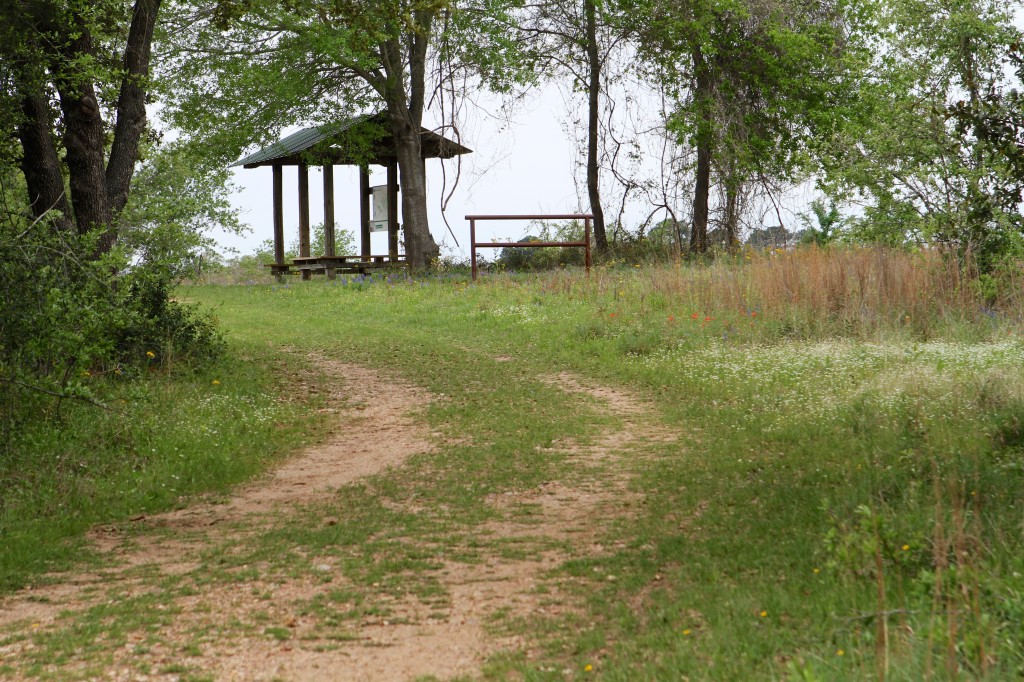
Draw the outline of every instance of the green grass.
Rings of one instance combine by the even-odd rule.
[[[457,544],[458,527],[469,529],[486,518],[485,491],[524,488],[560,475],[559,461],[533,457],[537,447],[565,435],[580,437],[601,420],[533,378],[567,369],[596,380],[633,387],[647,397],[682,440],[635,464],[645,509],[635,521],[609,530],[626,548],[609,555],[567,563],[565,573],[585,583],[577,597],[587,606],[589,628],[577,637],[572,622],[523,623],[545,637],[551,660],[496,661],[491,674],[500,678],[514,669],[528,678],[558,678],[569,659],[579,668],[589,664],[605,679],[661,678],[683,673],[720,679],[794,676],[803,679],[860,679],[884,668],[892,678],[917,679],[928,674],[1014,677],[1022,666],[1021,616],[1024,564],[1012,548],[1020,533],[1017,494],[1024,482],[1020,465],[1024,352],[1013,321],[970,323],[970,310],[918,311],[839,338],[827,317],[794,337],[792,321],[730,309],[693,310],[691,301],[655,296],[659,273],[623,268],[599,273],[589,283],[571,274],[496,278],[476,286],[457,278],[419,282],[335,284],[324,282],[253,288],[196,288],[188,296],[213,304],[238,339],[277,338],[360,362],[386,366],[453,400],[430,409],[430,422],[452,434],[473,434],[472,443],[437,454],[431,461],[441,480],[399,476],[401,490],[350,490],[360,537],[300,540],[313,546],[347,546],[352,571],[378,583],[386,574],[429,573],[429,566],[381,562],[380,532],[413,535],[443,547]],[[383,498],[406,500],[413,489],[420,505],[443,504],[446,514],[404,519],[372,505]],[[592,580],[607,573],[621,577],[613,583]],[[879,630],[878,612],[892,612]]]
[[[137,515],[154,513],[185,504],[188,497],[200,493],[222,493],[256,473],[292,445],[306,427],[315,429],[315,421],[302,416],[302,403],[281,401],[281,379],[304,365],[295,359],[269,355],[266,350],[237,346],[234,359],[200,373],[153,374],[142,381],[92,376],[90,389],[110,410],[66,400],[58,412],[40,413],[17,430],[0,465],[0,546],[0,592],[20,588],[46,571],[59,570],[83,558],[82,533],[97,523],[125,521]]]
[[[363,619],[390,617],[389,601],[410,595],[442,614],[448,598],[436,571],[443,561],[479,562],[490,556],[527,556],[545,547],[542,540],[511,542],[480,533],[480,525],[497,517],[488,496],[603,475],[570,460],[552,443],[587,440],[618,424],[585,396],[564,393],[541,378],[568,370],[592,382],[626,387],[651,405],[645,419],[677,435],[677,442],[648,442],[624,462],[636,500],[632,512],[601,528],[603,553],[555,542],[568,560],[544,582],[576,605],[562,616],[500,614],[489,627],[528,636],[530,651],[495,656],[484,677],[553,680],[582,675],[609,680],[670,679],[1016,679],[1024,672],[1024,562],[1019,552],[1024,443],[1024,354],[1018,315],[1009,309],[993,313],[962,293],[932,298],[908,285],[905,300],[866,291],[873,278],[851,278],[860,296],[855,307],[801,296],[798,284],[715,293],[714,287],[742,287],[774,271],[793,276],[792,266],[767,263],[699,268],[606,268],[587,279],[575,272],[495,277],[474,286],[458,275],[417,281],[320,281],[263,286],[186,288],[179,295],[214,307],[234,348],[266,360],[288,347],[389,369],[443,398],[427,406],[424,417],[449,445],[343,489],[331,500],[304,507],[258,535],[209,549],[202,572],[166,589],[317,574],[314,564],[329,561],[328,591],[298,606],[300,614],[318,619],[321,639],[344,642]],[[834,281],[830,263],[812,263],[810,282]],[[289,631],[260,624],[264,637],[284,637]],[[280,406],[282,422],[300,418],[294,406]],[[239,380],[225,371],[219,389]],[[522,506],[519,519],[528,522],[534,509]],[[209,393],[210,376],[195,390]]]

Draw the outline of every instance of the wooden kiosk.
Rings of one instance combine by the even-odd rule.
[[[377,269],[406,266],[406,255],[399,252],[398,192],[399,188],[397,156],[388,118],[386,112],[356,117],[337,123],[303,129],[231,165],[247,168],[273,167],[274,263],[269,266],[279,280],[296,268],[307,281],[313,272],[326,272],[331,279],[338,273],[364,273]],[[359,195],[360,201],[360,255],[339,255],[335,253],[334,165],[360,165]],[[388,255],[371,255],[371,230],[369,165],[380,165],[387,169],[387,211]],[[285,261],[283,194],[283,166],[297,166],[299,213],[298,217],[299,255],[290,262]],[[309,182],[308,171],[310,165],[321,165],[323,170],[324,196],[324,255],[310,256]],[[420,128],[422,158],[447,158],[472,152],[471,150],[434,132]]]

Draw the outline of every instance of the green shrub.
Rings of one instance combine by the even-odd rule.
[[[86,379],[95,374],[131,375],[161,363],[165,367],[209,362],[222,354],[223,342],[209,317],[173,301],[169,293],[179,274],[178,264],[154,255],[131,264],[126,253],[117,249],[99,259],[93,257],[96,236],[57,230],[45,220],[33,222],[11,217],[0,223],[0,380],[5,392],[0,414],[5,431],[24,419],[37,416],[39,408],[68,399],[93,400]]]
[[[545,270],[568,265],[583,266],[585,257],[585,251],[579,247],[507,247],[500,250],[495,265],[500,269],[512,271]],[[554,242],[582,241],[584,237],[584,226],[576,220],[571,222],[551,224],[538,223],[538,235],[527,235],[518,240],[522,242]]]

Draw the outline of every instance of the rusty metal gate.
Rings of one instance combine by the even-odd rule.
[[[478,274],[478,268],[476,258],[476,248],[496,248],[519,247],[531,248],[550,247],[581,247],[585,249],[585,270],[589,274],[592,262],[591,251],[591,222],[593,218],[592,214],[553,214],[549,215],[469,215],[465,217],[470,223],[470,234],[472,281],[476,281]],[[539,220],[570,220],[584,220],[584,241],[554,242],[547,241],[521,242],[476,242],[476,221]]]

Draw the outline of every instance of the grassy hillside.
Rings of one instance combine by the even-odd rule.
[[[613,266],[599,269],[588,279],[578,272],[492,277],[473,285],[461,277],[296,283],[283,286],[194,289],[188,295],[213,306],[236,338],[323,349],[355,361],[389,366],[454,402],[432,414],[438,425],[470,438],[475,454],[457,466],[483,456],[493,467],[447,472],[447,477],[479,490],[523,486],[551,474],[552,463],[529,457],[536,444],[570,428],[574,416],[550,409],[534,379],[566,369],[593,380],[631,387],[650,399],[660,421],[681,436],[655,457],[636,463],[635,487],[644,500],[641,512],[608,532],[616,552],[562,569],[578,576],[615,575],[623,578],[580,593],[585,612],[580,621],[545,627],[550,656],[602,660],[600,671],[608,680],[685,675],[723,679],[793,676],[808,679],[945,676],[1012,678],[1024,671],[1024,560],[1016,550],[1021,534],[1019,495],[1024,479],[1024,344],[1012,299],[999,311],[986,307],[938,256],[867,251],[786,253],[705,268]],[[484,495],[463,491],[467,524]],[[544,678],[537,662],[505,662]]]
[[[200,286],[181,289],[179,296],[213,308],[241,362],[157,396],[142,394],[137,413],[157,412],[140,434],[179,429],[153,442],[109,440],[102,453],[131,453],[107,476],[69,475],[68,487],[98,480],[99,500],[115,499],[130,480],[147,479],[146,493],[114,505],[113,517],[176,503],[178,495],[237,480],[283,450],[319,380],[301,359],[310,353],[390,370],[439,397],[424,412],[444,446],[371,481],[342,490],[329,508],[299,509],[280,526],[217,557],[217,569],[201,580],[243,580],[257,563],[269,574],[305,570],[296,557],[331,556],[350,583],[337,599],[358,605],[348,611],[312,601],[305,612],[337,624],[372,613],[382,592],[409,595],[442,609],[446,596],[436,573],[439,559],[475,564],[557,548],[561,558],[538,587],[542,595],[557,588],[573,607],[496,617],[489,628],[525,638],[521,651],[491,658],[484,677],[553,680],[585,675],[607,679],[1015,679],[1024,673],[1024,572],[1020,494],[1024,486],[1024,348],[1019,290],[999,302],[983,301],[939,255],[863,251],[778,253],[709,266],[604,266],[587,277],[578,271],[492,276],[474,285],[458,272],[411,280],[403,275],[253,286]],[[487,530],[497,517],[494,503],[555,482],[566,484],[600,475],[571,458],[565,443],[585,443],[621,420],[551,384],[566,373],[585,383],[619,388],[637,397],[645,413],[634,422],[657,436],[631,445],[623,466],[628,488],[597,529],[591,547],[577,547],[571,537],[544,543],[495,539]],[[57,493],[12,507],[63,519]],[[196,468],[207,473],[163,496],[152,491]],[[4,522],[9,533],[40,534],[21,511]],[[49,634],[35,641],[41,662],[65,641]],[[7,581],[22,581],[39,565],[14,561]],[[528,504],[513,508],[524,524],[539,511]],[[192,452],[188,466],[172,467],[178,451]],[[196,590],[195,585],[165,581],[168,590]],[[93,450],[78,440],[59,451]],[[82,512],[76,530],[100,517]],[[249,458],[235,460],[248,444],[257,446]]]
[[[0,468],[0,594],[38,582],[45,572],[69,567],[91,556],[83,534],[96,524],[173,509],[200,493],[221,494],[257,473],[303,439],[302,429],[315,427],[316,420],[306,416],[305,406],[285,394],[288,379],[302,361],[239,344],[233,347],[234,359],[198,372],[154,365],[146,377],[129,379],[85,373],[82,378],[96,401],[53,401],[14,428]]]

